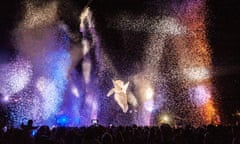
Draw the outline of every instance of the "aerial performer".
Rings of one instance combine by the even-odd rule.
[[[116,101],[123,111],[125,114],[128,110],[127,90],[129,83],[128,81],[125,85],[124,82],[121,80],[112,80],[114,86],[115,87],[111,89],[107,94],[108,97],[114,94],[114,100]]]

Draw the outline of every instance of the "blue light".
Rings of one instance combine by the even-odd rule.
[[[80,122],[80,118],[75,118],[74,121],[75,124],[79,124]]]
[[[68,116],[64,115],[62,115],[58,117],[57,120],[57,125],[61,126],[65,126],[69,124],[70,120]]]
[[[32,132],[32,136],[35,136],[37,132],[37,130],[33,130]]]

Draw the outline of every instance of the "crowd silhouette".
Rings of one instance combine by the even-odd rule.
[[[33,127],[33,121],[29,120],[27,125],[23,125],[19,128],[10,128],[2,127],[0,134],[0,144],[240,144],[240,126],[209,125],[198,127],[193,127],[189,125],[182,127],[174,127],[174,128],[167,124],[163,124],[159,126],[139,126],[135,125],[129,126],[103,126],[98,124],[94,124],[88,127],[57,127],[51,128],[45,125],[38,127]]]

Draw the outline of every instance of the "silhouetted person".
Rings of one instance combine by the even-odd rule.
[[[28,120],[27,125],[24,125],[22,122],[21,127],[23,131],[23,135],[24,143],[26,144],[30,144],[34,143],[34,139],[32,135],[33,130],[38,128],[39,127],[34,127],[33,124],[33,120]]]
[[[35,139],[36,144],[50,144],[52,143],[51,139],[50,141],[51,131],[49,127],[45,125],[43,126],[41,126],[36,134]]]
[[[34,127],[33,124],[33,120],[28,120],[27,125],[22,124],[24,123],[21,124],[21,128],[25,131],[31,131],[38,128],[39,127]]]
[[[113,143],[113,139],[111,134],[107,132],[105,132],[102,136],[101,138],[102,144],[112,144]]]

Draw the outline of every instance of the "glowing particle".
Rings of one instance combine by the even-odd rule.
[[[192,68],[184,69],[184,73],[187,77],[188,78],[191,80],[204,80],[210,78],[210,74],[208,69],[204,67],[194,67]]]
[[[22,25],[27,28],[33,28],[46,26],[51,24],[56,20],[57,16],[57,3],[56,1],[52,1],[54,2],[50,2],[48,5],[44,5],[44,7],[37,7],[35,6],[31,3],[26,3],[26,13],[24,19],[25,19]]]
[[[197,86],[191,89],[190,92],[190,96],[193,102],[198,106],[200,106],[206,104],[209,100],[211,95],[210,94],[209,90],[203,85],[198,85],[200,86]]]
[[[43,78],[45,77],[40,77],[36,84],[36,86],[40,92],[41,95],[43,99],[42,106],[43,106],[43,110],[42,113],[44,118],[46,119],[50,117],[51,115],[52,114],[57,110],[58,106],[59,103],[61,98],[58,96],[59,92],[57,89],[55,82],[49,79]]]
[[[25,88],[28,83],[30,82],[32,75],[32,67],[29,61],[23,59],[19,57],[16,60],[9,64],[1,66],[0,69],[0,81],[1,85],[0,90],[3,94],[4,95],[8,95],[10,96],[20,91]]]

